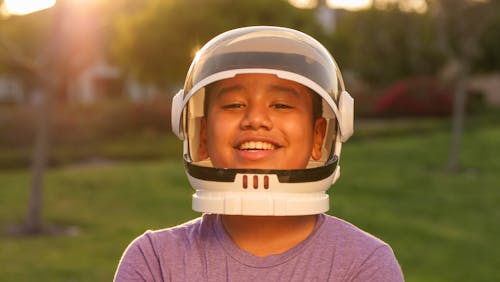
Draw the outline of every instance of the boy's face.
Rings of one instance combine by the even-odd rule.
[[[274,75],[268,74],[241,74],[234,77],[217,82],[210,89],[206,118],[202,120],[200,135],[199,157],[203,159],[210,157],[214,167],[224,168],[283,169],[301,169],[305,168],[311,156],[316,160],[321,157],[321,148],[327,121],[321,118],[313,122],[312,101],[310,90],[302,85],[292,81],[281,79]]]

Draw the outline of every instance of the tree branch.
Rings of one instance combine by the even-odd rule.
[[[37,76],[39,76],[43,74],[41,66],[33,61],[29,59],[18,51],[10,41],[1,34],[0,35],[0,53],[4,54],[0,57],[6,64],[15,66],[23,69]]]

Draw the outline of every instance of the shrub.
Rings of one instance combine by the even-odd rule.
[[[375,102],[374,109],[374,114],[380,116],[441,116],[448,115],[452,112],[453,102],[451,92],[440,85],[437,79],[426,77],[414,77],[397,82],[384,91],[383,95],[378,98]]]
[[[103,152],[96,152],[97,148],[103,147],[104,143],[118,139],[129,139],[133,136],[146,136],[150,139],[156,136],[164,136],[170,132],[170,99],[158,96],[144,101],[134,102],[127,100],[104,100],[91,104],[55,104],[51,106],[49,122],[51,153],[51,163],[61,163],[77,159],[84,159],[90,157],[96,157],[90,154],[103,154]],[[0,112],[0,166],[16,167],[24,166],[28,163],[35,134],[37,117],[36,108],[28,105],[21,106],[1,107]],[[139,147],[143,144],[129,144],[126,146],[135,146],[139,152],[144,151]],[[149,158],[154,149],[152,148],[146,152]],[[135,151],[135,157],[139,157]]]
[[[170,101],[162,97],[156,97],[149,100],[134,102],[122,100],[108,101],[102,101],[92,104],[57,104],[52,106],[50,113],[51,142],[56,145],[73,144],[80,144],[97,141],[106,138],[143,131],[169,132],[170,128]],[[6,146],[23,146],[31,145],[35,131],[36,109],[30,105],[14,108],[2,109],[0,116],[0,144]]]

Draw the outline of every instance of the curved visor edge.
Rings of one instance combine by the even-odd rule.
[[[182,108],[186,108],[185,107],[191,97],[204,87],[214,82],[233,77],[239,74],[249,74],[254,73],[273,74],[283,79],[294,81],[308,87],[319,95],[327,102],[337,119],[341,119],[338,108],[332,97],[318,84],[308,78],[298,74],[287,71],[273,69],[259,68],[247,68],[245,69],[237,69],[224,71],[210,75],[197,83],[185,95],[183,100]]]

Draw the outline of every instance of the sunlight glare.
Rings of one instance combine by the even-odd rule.
[[[309,9],[313,8],[317,5],[317,1],[313,0],[289,0],[289,3],[295,7],[299,8],[300,9]]]
[[[368,7],[372,4],[372,0],[327,0],[329,6],[333,8],[341,8],[349,10],[355,10],[364,9]]]
[[[351,10],[357,10],[366,8],[371,4],[372,0],[326,0],[327,5],[331,8],[341,8]],[[315,8],[318,4],[318,0],[288,0],[292,5],[298,8],[305,9],[310,9]]]
[[[7,13],[11,14],[22,15],[28,14],[33,12],[49,8],[55,5],[56,0],[5,0],[4,2],[5,8]]]
[[[374,5],[378,8],[382,9],[386,7],[391,4],[398,4],[401,10],[406,11],[425,12],[427,9],[426,0],[408,0],[404,1],[392,0],[332,0],[326,0],[328,7],[335,9],[343,9],[355,11],[356,10],[366,9]],[[288,0],[289,3],[298,8],[305,9],[313,9],[317,7],[319,0]],[[477,1],[489,1],[487,0],[474,0]]]

